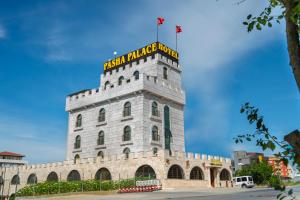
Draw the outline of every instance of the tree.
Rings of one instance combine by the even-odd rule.
[[[271,166],[265,161],[262,161],[258,163],[253,163],[248,166],[244,167],[236,172],[236,176],[252,176],[255,184],[268,184],[271,177],[272,177],[273,171]]]
[[[286,25],[286,34],[288,50],[291,68],[293,73],[299,90],[300,90],[300,49],[299,36],[300,28],[299,30],[300,20],[300,0],[268,0],[269,4],[258,16],[252,16],[252,14],[248,15],[246,20],[242,23],[247,26],[248,33],[255,29],[258,30],[262,30],[262,27],[266,26],[271,28],[274,21],[278,23],[283,19],[285,19]],[[275,8],[279,8],[282,11],[280,15],[274,16],[272,12]],[[245,0],[240,1],[244,2]]]

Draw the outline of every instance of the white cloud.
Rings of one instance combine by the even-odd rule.
[[[6,37],[6,31],[4,27],[2,27],[4,26],[0,24],[0,39],[5,39]]]

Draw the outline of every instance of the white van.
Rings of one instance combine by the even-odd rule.
[[[250,188],[254,187],[254,185],[253,178],[250,176],[240,176],[238,177],[234,177],[233,179],[235,186],[238,186],[244,188]]]

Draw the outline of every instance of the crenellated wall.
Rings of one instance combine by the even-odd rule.
[[[170,156],[168,151],[161,150],[155,155],[151,152],[143,152],[131,153],[127,159],[124,155],[114,155],[108,156],[103,159],[99,158],[88,158],[77,160],[75,164],[74,160],[60,162],[21,166],[23,167],[0,168],[0,174],[4,173],[3,178],[5,179],[4,190],[4,194],[10,193],[11,194],[14,192],[15,186],[10,184],[12,177],[19,173],[20,181],[20,185],[17,185],[17,189],[24,188],[27,184],[27,180],[30,174],[35,174],[37,178],[37,182],[45,182],[50,172],[56,172],[60,181],[66,181],[69,173],[73,170],[77,170],[81,176],[81,180],[85,180],[94,179],[97,171],[102,168],[108,169],[111,175],[112,180],[126,179],[135,177],[135,174],[138,168],[144,165],[148,165],[152,167],[155,172],[157,178],[162,182],[163,188],[178,187],[186,187],[190,185],[194,187],[210,187],[210,168],[215,168],[215,166],[210,166],[210,158],[219,159],[223,166],[218,166],[217,174],[220,174],[220,170],[227,169],[231,177],[231,161],[229,158],[225,158],[201,154],[197,154],[180,152],[174,152],[174,154]],[[183,179],[169,179],[168,174],[169,168],[174,165],[179,165],[182,169],[183,175]],[[204,176],[204,180],[190,180],[190,172],[195,167],[200,167]],[[217,178],[216,181],[215,187],[225,187],[226,183]],[[228,186],[231,186],[231,182],[228,180]]]

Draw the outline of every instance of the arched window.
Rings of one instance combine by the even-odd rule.
[[[197,166],[193,168],[190,173],[190,179],[195,180],[204,180],[204,176],[203,172],[200,167],[197,167]]]
[[[127,146],[123,151],[124,155],[125,153],[125,158],[128,159],[129,157],[130,150]]]
[[[138,80],[139,78],[139,71],[135,71],[133,74],[135,80]]]
[[[105,109],[103,108],[101,108],[99,112],[98,122],[104,122],[105,120]]]
[[[136,172],[135,175],[136,178],[145,178],[154,179],[156,178],[156,174],[154,170],[151,166],[147,165],[142,165],[144,166],[139,167]]]
[[[227,169],[223,169],[220,174],[220,180],[223,181],[230,181],[230,173]]]
[[[54,172],[50,172],[47,177],[47,181],[50,182],[58,182],[58,177],[57,173],[53,171]]]
[[[82,116],[80,113],[78,116],[77,114],[76,122],[75,126],[77,127],[81,127],[82,125]]]
[[[11,181],[11,185],[19,185],[20,183],[20,179],[18,175],[14,175]]]
[[[152,102],[152,115],[155,116],[159,116],[158,107],[158,106],[157,102]]]
[[[158,127],[157,126],[153,126],[152,129],[152,140],[155,141],[159,141],[160,139],[158,131]]]
[[[130,126],[126,126],[124,129],[123,137],[123,141],[130,141],[131,139],[131,130]]]
[[[104,90],[105,90],[110,86],[110,82],[108,81],[106,81],[104,86]]]
[[[37,184],[37,179],[36,174],[30,174],[27,180],[27,184],[32,185],[33,184]]]
[[[73,170],[68,174],[67,179],[67,181],[80,181],[81,179],[80,174],[77,170]]]
[[[157,156],[158,150],[158,149],[159,148],[155,147],[151,150],[153,150],[153,155],[156,156]]]
[[[165,145],[165,149],[169,150],[170,154],[171,152],[171,145],[172,135],[170,125],[170,110],[168,106],[165,106],[164,109],[164,129]]]
[[[2,176],[0,176],[0,186],[4,184],[4,180]]]
[[[99,157],[103,159],[104,158],[104,154],[103,151],[99,151],[97,155]]]
[[[163,70],[163,77],[164,79],[168,79],[168,74],[167,67],[164,67]]]
[[[123,117],[130,116],[131,114],[131,103],[129,102],[127,102],[124,104]]]
[[[184,177],[183,171],[182,168],[178,165],[172,165],[169,170],[168,173],[168,178],[171,179],[183,179]]]
[[[118,84],[119,86],[122,85],[123,81],[124,81],[124,77],[122,76],[120,76],[118,80]]]
[[[106,168],[102,168],[98,170],[95,175],[95,180],[111,180],[111,176],[110,171]]]
[[[75,149],[79,149],[81,146],[81,138],[78,134],[75,139],[74,147]]]
[[[74,158],[74,162],[76,165],[77,161],[81,158],[80,157],[77,153]]]
[[[104,143],[104,132],[102,131],[100,131],[98,135],[97,145],[98,144],[99,145],[103,145]]]

